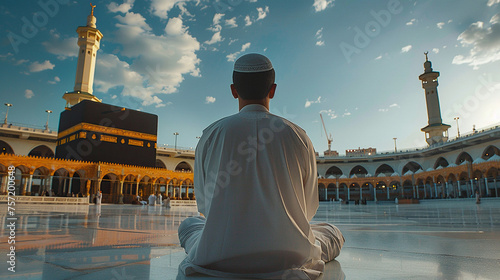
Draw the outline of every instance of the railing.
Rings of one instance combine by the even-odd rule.
[[[62,197],[40,196],[16,196],[15,199],[16,204],[21,203],[32,204],[36,203],[47,204],[68,204],[89,205],[89,197]],[[0,195],[0,203],[7,203],[8,200],[7,195]]]
[[[8,128],[10,129],[22,131],[32,132],[47,133],[56,135],[57,131],[49,127],[49,130],[47,131],[44,126],[38,126],[25,124],[21,123],[10,122],[7,124],[0,124],[0,127]]]

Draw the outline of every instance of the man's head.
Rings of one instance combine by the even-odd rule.
[[[268,98],[270,99],[274,96],[275,84],[275,73],[270,60],[263,55],[251,53],[253,54],[248,54],[241,57],[235,62],[233,74],[233,83],[231,86],[233,96],[241,100],[250,101],[254,101],[263,100]]]

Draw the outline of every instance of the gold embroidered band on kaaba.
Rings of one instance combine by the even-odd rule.
[[[68,135],[80,130],[93,132],[102,133],[126,137],[131,138],[139,139],[157,142],[157,136],[155,135],[144,133],[126,130],[117,128],[101,126],[93,124],[85,123],[80,123],[70,128],[58,133],[58,139],[64,138]],[[116,143],[114,138],[105,136],[104,138],[101,138],[101,140],[110,142],[114,142]]]

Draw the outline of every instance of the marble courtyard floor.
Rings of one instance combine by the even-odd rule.
[[[340,256],[335,261],[328,263],[323,279],[500,279],[500,199],[484,199],[479,206],[471,199],[464,200],[424,201],[417,205],[396,205],[392,203],[361,205],[343,205],[336,203],[322,202],[313,222],[329,222],[338,226],[345,236],[346,241]],[[171,208],[130,205],[75,206],[25,205],[15,205],[16,218],[15,245],[16,262],[15,273],[8,271],[9,236],[7,205],[1,204],[0,211],[2,216],[0,270],[0,279],[215,279],[200,276],[184,277],[178,274],[178,265],[186,255],[179,246],[177,228],[183,219],[197,214],[195,207],[184,206]]]

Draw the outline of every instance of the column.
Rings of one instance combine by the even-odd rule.
[[[461,194],[461,189],[460,180],[457,180],[457,187],[458,191],[456,196],[458,199]]]
[[[474,188],[474,182],[472,178],[470,179],[471,187],[471,193],[473,197],[475,193]],[[479,189],[479,195],[481,195],[481,191]]]
[[[488,182],[486,176],[484,179],[485,188],[486,192],[486,196],[489,196]]]
[[[139,191],[138,193],[139,189],[139,185],[140,181],[139,182],[139,177],[137,177],[136,190],[136,196],[139,195]]]
[[[376,203],[377,199],[376,194],[377,194],[376,183],[374,186],[373,184],[373,190],[374,200]]]
[[[494,184],[496,197],[498,197],[498,191],[496,178],[494,178]]]
[[[27,192],[29,192],[31,196],[31,192],[33,178],[33,174],[30,174],[29,181],[27,189]]]
[[[349,202],[350,198],[350,187],[347,187],[347,199]]]
[[[123,191],[124,179],[120,181],[119,196],[119,202],[117,203],[122,204],[123,204]]]
[[[416,186],[412,184],[413,196],[414,199],[416,196],[415,187]]]
[[[8,175],[8,173],[2,177],[1,184],[1,188],[0,193],[6,193],[7,191]],[[4,228],[3,226],[2,228]]]
[[[437,185],[434,181],[435,198],[439,197],[438,196],[437,189]]]
[[[416,196],[418,200],[419,198],[419,186],[417,183],[416,188]]]
[[[450,197],[449,196],[449,186],[447,180],[445,183],[446,195],[445,199],[446,198]]]
[[[338,202],[339,198],[339,184],[337,180],[336,185],[336,199]]]
[[[66,187],[66,181],[67,180],[63,179],[63,186],[61,196],[65,196],[66,192],[67,194]],[[59,190],[60,188],[60,183],[59,185]]]
[[[22,190],[21,188],[20,195],[24,195],[26,194],[26,190],[28,183],[27,177],[21,177],[24,178],[23,183]]]
[[[68,191],[68,195],[66,196],[72,196],[71,191],[72,187],[72,183],[73,177],[70,177]]]
[[[363,198],[362,197],[362,185],[360,185],[360,202]]]
[[[325,200],[328,201],[328,199],[327,192],[328,194],[327,189],[327,185],[325,188]],[[189,197],[189,196],[188,195],[188,197]]]
[[[387,198],[387,200],[390,200],[390,197],[389,188],[390,187],[386,186]]]

